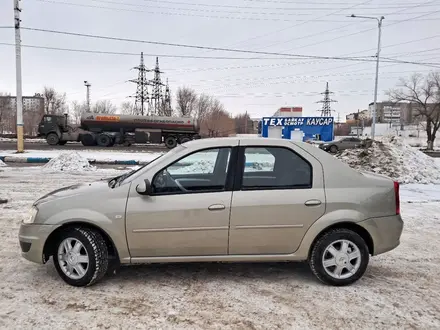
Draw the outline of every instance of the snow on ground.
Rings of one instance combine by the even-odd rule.
[[[435,159],[410,146],[400,139],[395,137],[385,137],[377,139],[371,147],[366,149],[357,149],[347,150],[336,156],[341,160],[356,169],[383,174],[398,180],[402,183],[440,183],[440,167]]]
[[[58,276],[51,261],[45,265],[32,264],[21,257],[17,237],[20,220],[37,197],[60,187],[119,174],[113,170],[101,170],[77,174],[59,173],[42,173],[41,168],[30,167],[22,168],[8,167],[0,170],[1,195],[6,193],[9,203],[0,206],[0,328],[9,329],[115,328],[130,329],[160,328],[165,329],[352,329],[389,329],[393,328],[440,329],[440,263],[438,234],[440,230],[439,186],[427,185],[402,185],[402,211],[405,224],[401,245],[391,252],[371,259],[370,265],[364,277],[353,286],[339,288],[319,284],[304,263],[186,264],[150,265],[123,267],[118,275],[106,278],[91,288],[74,288],[66,285]]]
[[[75,172],[92,171],[96,170],[96,167],[90,165],[88,159],[84,158],[77,152],[70,152],[66,153],[62,153],[58,156],[52,159],[46,164],[42,167],[46,171],[54,171]]]
[[[46,141],[45,139],[37,138],[27,138],[23,140],[25,141],[23,142],[28,143],[46,143]],[[8,138],[0,137],[0,142],[17,142],[17,139],[15,138]]]
[[[89,160],[103,161],[128,160],[133,160],[145,162],[148,162],[156,158],[163,153],[157,152],[132,152],[110,151],[88,150],[82,150],[77,152],[80,156]],[[65,152],[65,150],[61,150],[31,150],[20,154],[16,154],[14,150],[0,150],[0,156],[4,156],[20,158],[54,158]]]
[[[2,167],[7,166],[1,159],[0,162],[0,167]]]

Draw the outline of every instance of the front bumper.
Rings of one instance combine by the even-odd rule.
[[[43,256],[44,245],[47,239],[52,232],[59,226],[55,225],[26,224],[22,223],[20,227],[19,234],[19,242],[21,249],[22,253],[21,253],[24,258],[30,261],[42,264],[46,261]]]
[[[372,255],[376,255],[384,253],[389,251],[397,247],[400,243],[400,239],[403,229],[404,224],[402,219],[400,215],[396,215],[394,216],[368,219],[359,223],[358,224],[368,231],[371,236],[373,241],[374,249]]]

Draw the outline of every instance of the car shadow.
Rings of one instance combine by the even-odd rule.
[[[156,264],[149,264],[122,266],[117,270],[116,274],[105,278],[102,282],[131,282],[136,283],[172,281],[177,280],[194,280],[203,281],[232,280],[237,281],[258,279],[258,280],[274,282],[294,279],[306,283],[312,283],[316,284],[318,282],[313,275],[307,263],[303,262],[280,262],[276,263],[178,263]]]

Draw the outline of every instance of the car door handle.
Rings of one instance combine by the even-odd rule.
[[[308,206],[317,206],[321,205],[322,202],[320,200],[312,199],[313,200],[309,200],[305,202],[305,205]]]
[[[208,210],[212,211],[223,210],[225,209],[225,205],[221,204],[214,204],[210,206],[209,205]]]

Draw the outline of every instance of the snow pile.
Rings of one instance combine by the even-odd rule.
[[[194,162],[185,164],[178,164],[181,166],[172,166],[168,168],[168,170],[171,175],[180,174],[191,174],[189,173],[206,174],[213,173],[215,165],[215,161],[211,160],[205,160],[201,159],[199,160],[195,160]]]
[[[47,164],[43,166],[43,169],[47,171],[55,171],[74,172],[93,171],[97,169],[90,165],[87,159],[82,157],[79,153],[75,152],[70,152],[68,153],[63,153],[56,157],[50,160]]]
[[[354,169],[372,172],[386,175],[403,183],[420,183],[425,184],[436,183],[440,183],[440,167],[435,161],[435,159],[412,147],[407,144],[401,139],[394,136],[383,137],[374,141],[371,147],[366,149],[359,149],[347,150],[336,156]]]
[[[251,162],[250,165],[246,165],[246,167],[245,171],[248,172],[268,171],[273,171],[274,163],[275,162],[270,162],[259,161],[255,162]]]
[[[7,166],[0,158],[0,167],[2,167]]]

